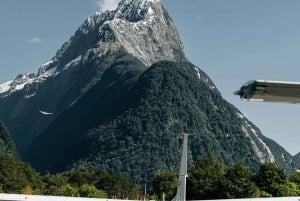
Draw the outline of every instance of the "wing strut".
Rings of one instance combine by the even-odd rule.
[[[187,172],[187,153],[188,137],[188,133],[185,132],[181,135],[183,135],[183,145],[181,161],[180,167],[179,178],[179,182],[178,184],[176,196],[171,200],[174,201],[186,201],[186,178],[188,177]]]
[[[289,82],[281,81],[259,80],[254,80],[248,82],[241,87],[238,91],[234,92],[235,95],[240,95],[241,99],[253,101],[258,101],[265,102],[263,101],[271,102],[275,102],[296,103],[300,103],[300,82]]]

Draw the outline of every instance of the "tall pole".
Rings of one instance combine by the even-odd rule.
[[[144,192],[144,201],[146,201],[147,191],[147,185],[145,183]]]
[[[179,175],[179,182],[178,184],[176,196],[171,200],[173,201],[185,201],[186,199],[186,179],[188,175],[187,174],[187,153],[188,137],[188,133],[185,132],[181,135],[183,135],[183,146],[181,159]]]

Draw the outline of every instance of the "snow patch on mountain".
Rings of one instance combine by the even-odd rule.
[[[195,67],[193,69],[195,72],[198,78],[199,79],[206,83],[211,90],[215,90],[216,88],[214,85],[208,78],[205,74],[204,72],[202,76],[202,71],[199,69],[201,68]]]
[[[275,162],[275,158],[271,150],[267,145],[258,135],[255,130],[248,121],[245,120],[245,126],[242,126],[242,129],[246,136],[249,138],[253,148],[256,154],[262,163],[267,161],[271,162]],[[264,149],[258,148],[261,146],[259,146],[260,144],[263,148]],[[254,135],[254,139],[253,137],[251,134],[253,134]],[[251,131],[251,133],[250,135],[249,131]]]
[[[201,75],[200,71],[196,66],[194,69],[196,72],[199,79],[201,79]]]
[[[286,159],[283,153],[282,152],[281,156],[284,161],[286,161]]]
[[[37,95],[35,94],[37,93],[31,93],[33,94],[26,95],[25,94],[24,99],[29,99]]]
[[[101,12],[96,12],[89,16],[82,26],[79,29],[80,31],[85,34],[88,34],[90,30],[95,28],[97,24],[99,24],[101,19],[103,15],[103,14],[99,13]]]
[[[21,74],[17,76],[14,80],[5,82],[6,83],[0,84],[0,97],[5,97],[9,95],[9,94],[19,90],[23,89],[25,85],[33,82],[35,75],[36,74],[30,73],[24,73],[26,74]]]
[[[183,46],[181,42],[177,31],[175,25],[162,6],[160,0],[122,0],[117,9],[113,11],[97,12],[89,16],[80,28],[78,33],[88,34],[92,30],[94,31],[98,29],[98,34],[104,33],[108,25],[117,41],[120,44],[131,54],[137,58],[147,66],[151,66],[152,64],[162,60],[177,61],[185,58],[183,51]],[[17,77],[13,80],[0,84],[0,97],[4,97],[10,94],[23,89],[27,85],[35,83],[41,83],[45,81],[50,77],[55,77],[61,72],[66,70],[73,66],[79,65],[82,59],[82,55],[71,55],[74,59],[65,64],[65,61],[61,62],[61,59],[71,46],[72,48],[73,40],[77,37],[71,37],[68,41],[63,44],[61,48],[51,60],[40,66],[37,75],[26,73]],[[29,94],[25,95],[25,99],[31,98],[37,94],[33,90]],[[103,41],[106,42],[104,37]],[[85,54],[83,52],[79,54]]]
[[[243,119],[244,117],[241,113],[237,113],[235,114],[239,117],[237,118]]]
[[[55,75],[57,67],[53,67],[55,68],[52,68],[46,71],[41,75],[38,77],[36,78],[45,78]]]
[[[38,112],[44,115],[53,115],[53,113],[42,111],[40,111]]]
[[[25,86],[28,85],[35,83],[41,83],[45,81],[50,77],[54,77],[58,75],[60,72],[58,71],[56,66],[51,68],[49,68],[50,65],[54,63],[54,62],[55,61],[51,60],[50,61],[42,65],[41,66],[38,71],[38,74],[36,75],[32,73],[27,73],[19,75],[13,80],[0,84],[0,97],[5,97],[14,92],[24,89]],[[81,55],[76,58],[70,61],[70,62],[63,66],[63,70],[61,71],[64,71],[71,67],[79,64],[82,58],[82,56]],[[36,92],[32,92],[34,93],[24,95],[24,98],[27,99],[31,98],[36,95]]]
[[[63,71],[68,69],[68,68],[79,64],[82,58],[82,55],[79,56],[71,61],[67,64],[64,66]]]
[[[0,85],[0,94],[4,93],[8,91],[9,91],[10,87],[10,86],[13,81],[8,81],[6,82],[5,82],[1,84]]]
[[[38,71],[37,77],[38,76],[39,76],[43,74],[48,70],[50,69],[50,65],[51,65],[56,61],[53,60],[51,60],[41,65]]]

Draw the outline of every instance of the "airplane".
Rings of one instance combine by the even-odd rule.
[[[183,132],[182,137],[183,135],[183,143],[181,160],[180,167],[178,183],[176,195],[175,196],[171,201],[185,201],[186,199],[186,178],[188,177],[187,170],[187,155],[188,139],[188,135],[190,135],[186,132]]]
[[[108,199],[90,198],[74,197],[54,196],[50,196],[32,195],[12,194],[1,194],[0,192],[0,200],[3,201],[123,201],[120,199]],[[229,199],[209,200],[212,201],[300,201],[300,197],[273,197],[269,198],[255,198],[235,199]],[[128,200],[126,201],[130,201],[132,200]]]
[[[57,196],[53,196],[35,195],[15,194],[8,194],[0,193],[0,200],[3,201],[122,201],[119,199],[108,199],[92,198],[74,197]]]
[[[269,102],[278,102],[293,103],[295,104],[300,103],[300,82],[275,81],[267,80],[251,80],[244,84],[238,91],[234,92],[235,95],[239,95],[241,99],[252,101]]]

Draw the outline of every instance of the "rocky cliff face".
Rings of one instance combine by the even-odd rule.
[[[257,128],[233,106],[223,100],[220,93],[207,75],[187,60],[174,23],[159,0],[122,0],[116,10],[92,14],[49,62],[41,66],[36,74],[20,74],[15,80],[0,84],[0,117],[11,131],[20,155],[41,170],[59,171],[73,167],[97,167],[118,170],[140,181],[148,175],[162,168],[176,169],[179,156],[177,134],[186,129],[196,135],[191,142],[191,158],[203,153],[212,152],[227,164],[243,161],[255,169],[260,162],[275,161],[290,171],[293,167],[291,163],[292,156],[273,141],[263,136]]]
[[[293,158],[293,160],[292,164],[294,168],[295,169],[300,170],[300,153],[296,154]]]

